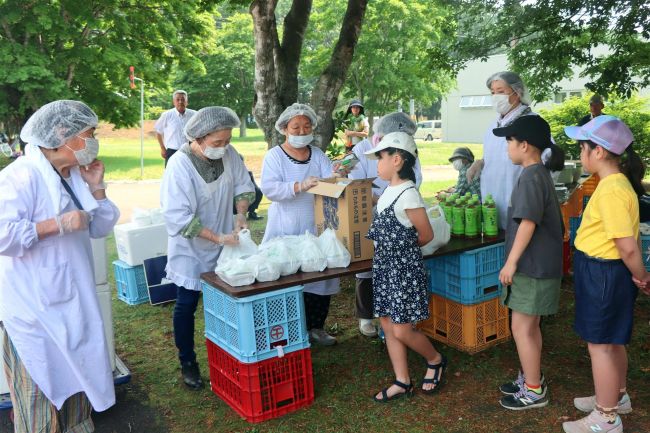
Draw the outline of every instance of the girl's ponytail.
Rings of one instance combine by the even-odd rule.
[[[645,165],[637,153],[633,150],[632,145],[629,145],[623,154],[620,158],[619,166],[620,170],[628,179],[638,196],[644,195],[645,190],[642,184],[642,180],[645,174]]]
[[[563,149],[553,143],[548,149],[551,155],[546,158],[544,154],[548,151],[546,149],[543,153],[542,158],[545,159],[544,165],[548,170],[553,171],[560,171],[564,169],[565,153]]]

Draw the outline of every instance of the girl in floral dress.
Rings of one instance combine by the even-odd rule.
[[[408,371],[407,348],[414,350],[425,359],[427,366],[421,389],[426,395],[439,391],[447,365],[446,358],[435,349],[427,337],[413,327],[413,323],[429,318],[426,276],[420,247],[433,239],[433,232],[425,210],[425,204],[415,186],[415,177],[413,169],[417,155],[416,145],[412,137],[402,131],[386,134],[376,148],[366,153],[367,158],[378,159],[378,176],[391,183],[379,199],[376,215],[367,236],[375,242],[375,252],[373,260],[374,315],[379,318],[384,331],[389,355],[396,378],[393,384],[375,395],[373,400],[383,403],[399,398],[412,396],[414,387]]]

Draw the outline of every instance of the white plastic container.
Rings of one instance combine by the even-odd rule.
[[[95,282],[96,286],[97,285],[107,284],[107,267],[106,244],[105,237],[100,239],[91,239],[91,245],[94,262]]]
[[[103,286],[97,286],[97,295],[104,328],[104,332],[107,343],[107,351],[109,355],[109,359],[111,368],[111,372],[115,370],[115,347],[114,340],[113,319],[112,315],[111,292],[107,284]],[[108,289],[107,292],[104,288]]]
[[[132,223],[125,223],[127,224],[116,225],[114,229],[117,250],[119,259],[131,266],[137,266],[143,264],[143,260],[157,257],[167,255],[167,242],[168,238],[166,230],[165,224],[159,224],[143,227],[139,227]]]

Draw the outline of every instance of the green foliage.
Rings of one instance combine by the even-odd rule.
[[[158,0],[155,4],[133,0],[118,2],[114,0],[96,0],[89,2],[70,0],[46,0],[35,2],[25,2],[21,0],[6,0],[0,3],[0,58],[3,64],[0,75],[0,120],[19,128],[26,118],[41,105],[56,99],[71,98],[83,100],[93,108],[101,118],[120,126],[134,124],[139,118],[139,88],[130,90],[128,77],[130,64],[136,67],[136,76],[144,78],[148,87],[167,87],[171,66],[177,62],[183,68],[199,68],[195,54],[208,49],[213,25],[210,13],[205,11],[205,3],[198,0]]]
[[[433,70],[428,66],[426,57],[427,49],[440,42],[440,29],[448,18],[446,8],[429,1],[419,0],[387,0],[376,2],[369,2],[361,33],[343,93],[344,98],[360,97],[364,102],[366,113],[379,114],[395,110],[399,102],[406,108],[410,98],[414,98],[419,107],[430,107],[453,84],[447,71]],[[329,59],[332,47],[337,39],[346,0],[315,0],[304,47],[301,74],[306,77],[316,76]]]
[[[612,97],[607,100],[603,112],[621,118],[631,129],[635,137],[634,148],[645,160],[650,159],[650,98],[643,98],[633,94],[631,98]],[[549,122],[553,136],[557,144],[568,153],[567,159],[571,156],[576,160],[579,156],[579,149],[575,142],[567,137],[564,133],[564,126],[575,125],[585,115],[589,113],[589,99],[591,95],[586,95],[582,98],[572,97],[549,109],[539,109],[540,114]]]
[[[192,109],[199,109],[206,106],[215,105],[227,106],[233,109],[241,118],[252,111],[254,93],[254,46],[252,17],[247,13],[234,11],[231,15],[217,18],[217,26],[215,38],[215,48],[212,53],[200,56],[205,66],[203,73],[191,72],[181,73],[175,81],[176,87],[185,89],[188,93]]]
[[[542,0],[531,2],[491,0],[460,0],[447,2],[456,10],[456,20],[446,22],[444,43],[434,46],[429,53],[430,66],[457,73],[469,59],[483,59],[497,51],[507,51],[513,69],[522,74],[537,101],[545,100],[557,90],[557,83],[565,78],[570,78],[576,69],[582,69],[582,75],[589,78],[586,88],[601,94],[616,94],[630,96],[634,90],[650,85],[650,3],[636,0]]]

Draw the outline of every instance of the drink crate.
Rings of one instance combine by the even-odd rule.
[[[430,316],[427,320],[420,322],[417,326],[422,332],[447,345],[470,354],[477,353],[491,346],[510,339],[510,333],[508,309],[500,303],[498,297],[473,305],[463,305],[432,293],[429,304]]]
[[[581,187],[583,192],[583,195],[591,196],[595,190],[598,184],[600,179],[597,175],[591,175],[588,179],[583,182]]]
[[[563,244],[563,275],[568,275],[570,272],[572,261],[572,252],[571,247],[568,241],[564,241]]]
[[[583,190],[581,187],[577,187],[571,193],[567,202],[567,209],[569,217],[577,217],[581,215],[583,207]]]
[[[650,272],[650,235],[640,235],[641,239],[641,251],[643,260],[646,270]]]
[[[497,244],[450,256],[437,258],[424,263],[430,273],[430,282],[429,291],[436,294],[463,304],[474,304],[497,297],[499,293],[499,285],[498,274],[504,263],[505,248],[503,243]]]
[[[569,234],[570,232],[569,244],[572,248],[574,244],[578,229],[581,223],[582,217],[570,217],[569,220]]]
[[[289,353],[281,358],[274,358],[254,363],[243,363],[206,338],[211,390],[240,415],[250,422],[255,423],[279,417],[311,404],[314,398],[314,392],[310,348]]]
[[[232,297],[202,281],[206,336],[239,360],[247,363],[256,362],[278,356],[280,346],[285,353],[308,348],[309,342],[305,319],[302,285],[241,298]]]
[[[592,195],[583,195],[583,201],[582,212],[583,210],[583,213],[586,208],[589,200],[590,200],[591,196]]]
[[[131,266],[121,260],[117,260],[113,262],[116,289],[118,298],[130,305],[138,305],[149,301],[149,295],[143,265]]]
[[[566,230],[566,228],[570,227],[569,219],[570,217],[570,208],[568,202],[567,202],[560,205],[561,213],[565,230],[563,240],[568,241],[570,237],[569,230]]]

